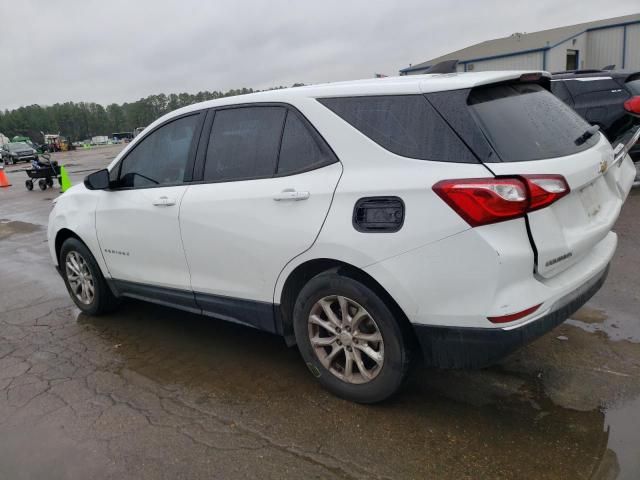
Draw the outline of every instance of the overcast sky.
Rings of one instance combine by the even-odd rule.
[[[208,0],[0,0],[0,110],[36,103],[43,105],[67,101],[92,101],[104,104],[136,100],[149,94],[225,90],[242,87],[265,88],[272,86],[372,77],[375,72],[395,75],[399,69],[484,40],[506,36],[517,31],[526,32],[640,12],[639,0],[538,0],[534,2],[518,0],[336,0],[230,0],[224,1]]]

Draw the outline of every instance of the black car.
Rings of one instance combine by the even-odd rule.
[[[25,161],[30,162],[38,158],[37,151],[25,142],[14,142],[3,145],[1,150],[0,150],[2,158],[5,164],[13,164],[19,161]]]
[[[635,72],[615,70],[578,70],[566,72],[557,72],[552,75],[551,86],[553,93],[571,107],[591,124],[598,125],[609,141],[613,143],[632,128],[640,123],[640,72]],[[640,145],[636,144],[630,153],[634,160],[640,160]]]

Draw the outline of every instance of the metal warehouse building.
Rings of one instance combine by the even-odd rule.
[[[606,66],[613,65],[620,69],[633,69],[640,70],[640,14],[619,17],[530,33],[515,33],[508,37],[486,41],[400,70],[401,75],[419,74],[424,72],[431,66],[446,60],[459,60],[458,71],[512,70],[528,69],[554,71],[582,69],[600,69]]]

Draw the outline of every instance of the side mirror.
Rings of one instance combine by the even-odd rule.
[[[109,171],[106,169],[102,169],[90,174],[85,178],[84,183],[85,187],[90,190],[104,190],[109,188],[110,184]]]

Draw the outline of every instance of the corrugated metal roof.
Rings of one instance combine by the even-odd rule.
[[[406,71],[421,69],[443,61],[457,59],[461,61],[475,60],[481,58],[505,55],[521,52],[549,48],[574,36],[586,31],[599,28],[621,24],[640,22],[640,14],[629,15],[546,30],[531,33],[513,34],[507,37],[490,40],[473,45],[401,70]]]

